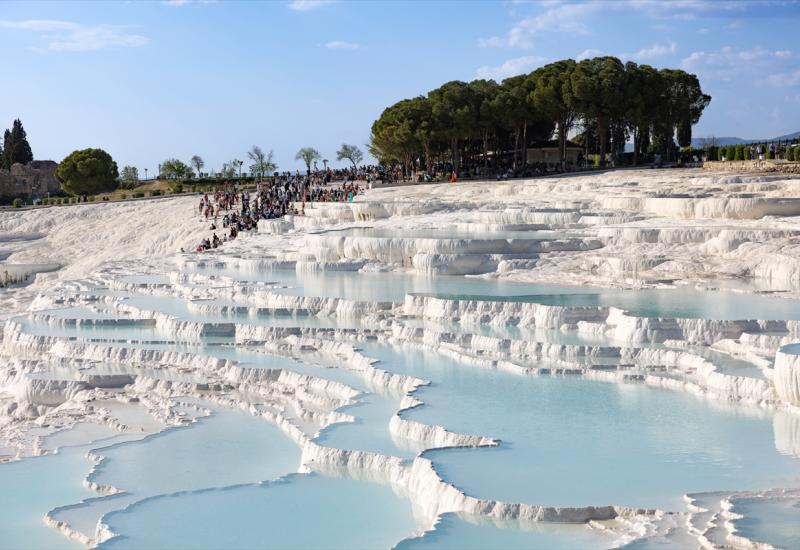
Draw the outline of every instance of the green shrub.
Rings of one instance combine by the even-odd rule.
[[[85,194],[112,191],[117,188],[119,175],[117,165],[109,154],[101,149],[90,148],[74,151],[59,163],[55,174],[63,190],[72,194]]]
[[[714,161],[718,160],[717,152],[717,148],[716,146],[712,146],[708,148],[707,155],[707,159],[710,161]]]
[[[162,194],[161,190],[152,190],[150,194],[151,197],[159,196],[163,195]]]
[[[748,146],[744,146],[743,149],[743,160],[750,160],[750,147]]]
[[[144,197],[144,193],[142,192],[136,192],[132,194],[133,198],[142,198]]]
[[[127,194],[123,193],[120,194],[120,199],[123,200],[127,199]]]
[[[733,160],[739,161],[744,160],[743,155],[743,149],[742,145],[736,145],[734,149],[734,158]]]
[[[94,202],[96,198],[94,195],[92,195],[88,197],[88,201],[90,202]]]
[[[768,146],[766,146],[765,149],[765,154],[764,158],[767,159],[772,159],[773,157],[772,153]]]
[[[179,194],[183,193],[183,184],[179,182],[174,183],[170,185],[172,194]]]
[[[15,198],[12,203],[14,208],[21,208],[23,203],[21,198]]]

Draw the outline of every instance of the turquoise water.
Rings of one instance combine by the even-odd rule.
[[[414,533],[417,527],[409,502],[384,486],[365,482],[312,475],[297,475],[278,483],[244,486],[158,498],[136,505],[130,511],[110,515],[108,519],[110,527],[126,534],[124,538],[113,539],[101,547],[138,549],[159,547],[209,549],[229,548],[324,549],[386,549]]]
[[[53,455],[27,459],[21,461],[0,465],[0,543],[1,549],[28,550],[32,548],[43,549],[76,549],[84,547],[45,525],[43,518],[48,511],[57,506],[79,501],[95,495],[82,486],[82,480],[89,472],[91,465],[85,457],[86,448],[70,448]]]
[[[484,550],[499,549],[508,550],[546,549],[553,550],[573,550],[577,548],[588,550],[610,547],[613,543],[613,538],[585,525],[559,525],[542,523],[524,524],[513,520],[493,522],[485,518],[452,513],[442,514],[435,530],[428,532],[422,537],[404,540],[396,546],[396,550],[438,550],[443,549]]]
[[[612,306],[628,310],[639,316],[678,317],[720,319],[800,319],[800,309],[795,301],[774,296],[725,291],[698,290],[690,288],[627,290],[616,290],[564,285],[524,283],[482,278],[447,276],[429,277],[394,272],[390,273],[322,272],[310,274],[298,273],[293,270],[277,270],[254,273],[228,268],[202,267],[195,271],[202,273],[215,274],[250,280],[273,281],[288,287],[274,291],[288,294],[379,301],[402,301],[408,293],[435,295],[457,299],[491,299],[495,297],[549,304],[581,306]]]
[[[738,488],[749,489],[800,484],[800,461],[780,453],[774,444],[771,415],[760,410],[706,401],[681,392],[652,389],[639,384],[604,383],[576,378],[526,377],[493,370],[467,367],[433,352],[366,343],[365,354],[382,359],[379,367],[431,380],[434,384],[420,389],[416,394],[426,405],[403,414],[410,419],[444,426],[456,432],[495,437],[502,441],[499,448],[446,450],[427,453],[443,477],[472,496],[515,502],[561,506],[609,504],[682,510],[684,493]]]
[[[792,549],[800,548],[800,502],[796,500],[780,500],[774,501],[757,499],[736,499],[733,511],[744,515],[745,519],[735,520],[736,528],[742,535],[757,542],[767,543],[779,548]]]
[[[356,423],[343,423],[334,425],[324,430],[316,440],[320,444],[329,447],[377,452],[383,454],[406,457],[413,457],[425,448],[411,441],[402,440],[395,442],[389,432],[389,420],[400,408],[400,402],[373,394],[361,398],[359,403],[352,406],[345,407],[340,410],[356,417]]]
[[[245,412],[221,409],[189,426],[168,430],[148,437],[140,441],[128,442],[100,449],[96,452],[106,458],[97,468],[93,480],[98,483],[123,489],[125,495],[95,498],[84,504],[59,511],[55,516],[91,535],[98,520],[108,512],[128,506],[137,501],[162,494],[270,480],[297,471],[300,464],[300,452],[296,445],[274,426]]]
[[[314,547],[387,548],[401,541],[400,548],[595,548],[610,545],[608,537],[584,526],[493,523],[481,518],[445,514],[436,530],[420,538],[410,502],[386,486],[319,475],[293,475],[277,483],[261,483],[299,470],[300,449],[269,423],[238,411],[222,411],[191,426],[102,449],[107,459],[97,470],[96,481],[126,489],[125,495],[100,498],[79,486],[89,467],[86,460],[66,449],[62,455],[0,466],[0,487],[24,494],[22,505],[0,504],[0,546],[75,547],[40,521],[50,508],[96,497],[85,504],[61,509],[55,516],[90,534],[101,517],[124,536],[105,545],[123,548]],[[789,423],[774,423],[771,411],[703,400],[684,393],[653,389],[639,384],[613,384],[575,378],[525,377],[467,365],[432,351],[375,343],[358,343],[366,355],[382,360],[378,367],[433,381],[415,394],[426,404],[402,414],[408,419],[444,426],[452,431],[499,438],[500,448],[427,451],[440,475],[467,493],[482,498],[560,506],[622,505],[683,511],[685,492],[800,486],[800,460],[776,448],[776,441],[790,442]],[[285,270],[251,274],[225,268],[199,271],[280,283],[282,293],[366,300],[401,301],[409,291],[470,301],[494,299],[578,306],[618,306],[642,315],[731,318],[800,318],[796,302],[773,297],[688,289],[616,291],[453,277],[428,278],[401,274],[327,272],[308,276]],[[248,367],[283,368],[344,383],[362,393],[354,404],[340,409],[356,420],[323,429],[315,441],[325,446],[379,452],[409,459],[423,450],[417,443],[395,439],[387,428],[400,403],[389,391],[374,394],[359,373],[327,366],[330,359],[309,356],[307,363],[234,345],[232,338],[206,338],[201,343],[172,342],[174,335],[136,327],[50,327],[22,320],[29,332],[68,337],[112,339],[107,345],[184,351],[235,360]],[[180,298],[132,293],[128,302],[190,320],[290,326],[364,327],[360,322],[303,316],[199,315]],[[741,526],[771,541],[791,541],[794,509],[754,510],[754,520]],[[508,337],[575,343],[605,343],[603,339],[556,331],[528,331],[510,327],[479,326],[468,331]],[[762,372],[748,363],[716,352],[703,351],[727,372],[761,379]],[[450,323],[407,320],[408,324],[443,330],[468,330]],[[34,376],[70,379],[69,369],[56,366]],[[128,282],[167,284],[167,277],[136,276]],[[97,317],[95,312],[67,308],[58,315]],[[96,365],[93,372],[116,372],[120,365]],[[309,424],[293,411],[285,411],[301,427]],[[42,479],[50,486],[29,490]],[[27,540],[18,525],[33,533]],[[219,305],[242,305],[220,300]]]

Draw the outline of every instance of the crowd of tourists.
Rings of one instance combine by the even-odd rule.
[[[328,185],[325,178],[285,174],[274,177],[267,181],[258,183],[255,190],[240,189],[238,182],[230,184],[226,182],[223,187],[210,194],[204,194],[199,201],[198,210],[205,223],[210,223],[211,236],[203,239],[196,248],[197,252],[213,249],[237,238],[240,232],[256,230],[259,220],[282,218],[287,215],[304,215],[306,204],[316,202],[352,202],[364,188],[357,179],[346,181],[338,186]]]

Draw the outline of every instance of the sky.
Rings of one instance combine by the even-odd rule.
[[[109,152],[120,166],[131,165],[152,175],[161,161],[174,157],[187,162],[196,153],[206,161],[206,170],[220,170],[224,162],[245,157],[252,144],[273,151],[280,171],[303,168],[294,157],[299,147],[313,146],[336,167],[336,151],[341,143],[354,143],[366,150],[371,124],[387,105],[424,93],[450,80],[502,79],[559,59],[610,55],[659,67],[681,68],[698,75],[712,102],[694,129],[694,136],[765,138],[800,131],[800,1],[654,0],[575,1],[358,2],[322,0],[246,1],[172,0],[111,2],[0,2],[0,46],[4,74],[0,83],[0,129],[21,118],[36,158],[60,160],[76,148],[99,147]]]

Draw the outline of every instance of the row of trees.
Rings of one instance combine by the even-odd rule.
[[[525,162],[525,150],[533,142],[550,138],[555,133],[559,143],[561,169],[565,169],[565,153],[567,138],[578,126],[583,132],[576,138],[585,145],[588,153],[598,153],[603,163],[609,150],[621,153],[628,138],[633,137],[635,163],[647,152],[659,152],[671,159],[676,151],[674,140],[676,132],[679,146],[690,146],[692,128],[712,98],[703,92],[696,76],[680,70],[655,68],[630,62],[624,64],[616,57],[604,56],[577,62],[570,59],[550,63],[526,75],[518,75],[498,82],[483,79],[470,82],[451,81],[423,96],[403,100],[387,108],[373,124],[369,146],[370,152],[384,164],[399,164],[408,170],[424,167],[430,172],[435,161],[450,161],[455,168],[483,163],[484,167],[510,154],[513,167]]]
[[[159,177],[169,180],[182,181],[202,177],[205,163],[201,156],[195,154],[188,164],[176,158],[168,158],[160,164]],[[266,151],[254,144],[246,154],[249,161],[249,174],[254,177],[262,178],[275,172],[277,168],[273,150]],[[317,170],[317,162],[321,160],[327,170],[328,160],[322,158],[321,154],[314,147],[304,147],[298,151],[295,158],[302,161],[305,165],[308,173],[312,172],[312,164]],[[336,156],[338,161],[348,160],[355,169],[363,160],[364,156],[362,151],[356,145],[348,144],[342,144]],[[246,161],[236,158],[224,163],[219,176],[226,179],[231,179],[242,175],[242,168]],[[119,179],[128,186],[134,186],[139,179],[138,168],[128,165],[122,168]]]
[[[357,145],[343,143],[336,154],[337,161],[347,160],[351,163],[354,170],[358,168],[358,166],[364,159],[363,153]],[[299,150],[295,157],[296,160],[302,160],[306,166],[307,173],[311,173],[312,164],[317,171],[317,161],[322,160],[325,170],[328,170],[328,160],[322,158],[319,152],[312,147],[304,147]]]
[[[33,155],[30,145],[27,140],[27,136],[20,119],[13,120],[12,129],[5,129],[2,146],[0,149],[0,168],[9,169],[15,163],[27,164],[33,160]]]
[[[756,160],[760,156],[765,159],[782,158],[788,161],[800,161],[800,146],[794,146],[770,147],[767,143],[754,145],[746,144],[720,146],[707,146],[705,150],[708,160],[714,161],[719,160],[735,161],[750,160]]]

